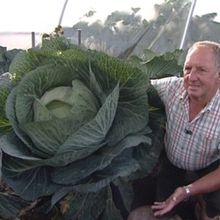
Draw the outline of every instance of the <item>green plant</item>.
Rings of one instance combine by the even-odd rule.
[[[124,61],[99,52],[81,49],[71,44],[62,37],[58,37],[46,42],[43,47],[21,52],[12,63],[10,67],[11,78],[13,85],[5,103],[7,117],[12,127],[12,131],[8,133],[4,132],[0,140],[0,146],[3,153],[2,164],[3,179],[21,198],[27,201],[36,201],[46,197],[50,204],[44,206],[44,211],[52,210],[57,205],[64,219],[122,219],[123,215],[112,195],[115,187],[118,189],[121,200],[126,210],[130,210],[134,192],[132,186],[133,180],[144,177],[151,172],[157,161],[162,146],[164,115],[156,112],[149,112],[148,97],[149,79],[145,66],[142,70],[137,63]],[[177,64],[171,67],[177,70]],[[164,63],[159,61],[162,69]]]

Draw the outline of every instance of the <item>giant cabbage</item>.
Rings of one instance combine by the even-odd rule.
[[[12,127],[12,131],[4,134],[0,139],[0,146],[3,153],[2,160],[2,167],[3,179],[21,198],[27,201],[33,201],[45,197],[50,199],[49,209],[64,199],[68,198],[68,210],[64,214],[64,219],[123,219],[113,197],[115,188],[126,210],[130,210],[133,197],[131,181],[147,175],[155,165],[159,156],[163,134],[162,124],[164,117],[159,115],[149,114],[148,96],[147,91],[149,87],[149,75],[136,65],[109,56],[101,52],[86,50],[74,46],[64,39],[58,38],[46,43],[40,48],[29,49],[18,54],[12,63],[9,70],[14,82],[14,86],[7,97],[6,108],[6,115]]]

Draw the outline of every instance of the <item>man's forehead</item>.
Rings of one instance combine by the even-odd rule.
[[[186,57],[185,62],[190,62],[191,60],[195,60],[196,63],[196,61],[199,62],[203,62],[207,61],[208,62],[215,63],[215,58],[212,48],[210,48],[206,46],[199,46],[201,47],[196,47],[189,51]]]

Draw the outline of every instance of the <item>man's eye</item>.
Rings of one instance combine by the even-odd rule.
[[[198,68],[197,70],[198,74],[202,75],[207,73],[207,70],[204,68]]]
[[[189,74],[191,70],[191,68],[187,67],[185,68],[184,69],[184,74]]]
[[[203,68],[198,68],[198,71],[203,72],[207,71]]]

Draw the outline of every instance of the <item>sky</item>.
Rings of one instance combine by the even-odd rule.
[[[32,32],[51,33],[57,25],[58,25],[62,10],[65,0],[0,0],[0,6],[1,10],[0,17],[0,45],[5,44],[10,41],[11,41],[10,36],[2,35],[3,32]],[[103,19],[113,11],[117,10],[124,11],[131,11],[131,7],[141,7],[140,14],[148,19],[150,19],[153,15],[153,5],[156,3],[160,4],[164,0],[113,0],[109,1],[99,0],[69,0],[65,11],[61,25],[64,26],[72,26],[79,21],[85,19],[85,14],[90,10],[96,10],[95,18]],[[200,15],[212,12],[217,12],[219,15],[217,19],[220,23],[220,0],[197,0],[195,9],[194,10],[194,14]]]
[[[0,16],[0,32],[13,31],[13,32],[20,31],[28,31],[26,32],[35,31],[50,31],[57,26],[65,0],[0,0],[1,11]],[[158,3],[164,2],[161,0],[113,0],[109,1],[99,0],[69,0],[64,14],[63,21],[63,25],[68,25],[72,26],[74,22],[78,21],[82,18],[84,14],[90,10],[96,10],[100,17],[102,17],[112,11],[117,9],[120,10],[130,10],[131,6],[136,7],[142,7],[141,11],[147,11],[150,18],[152,14],[152,7],[155,2]],[[220,0],[197,0],[195,10],[194,12],[198,14],[204,14],[210,12],[216,12],[220,14]],[[104,5],[106,1],[108,5]]]

